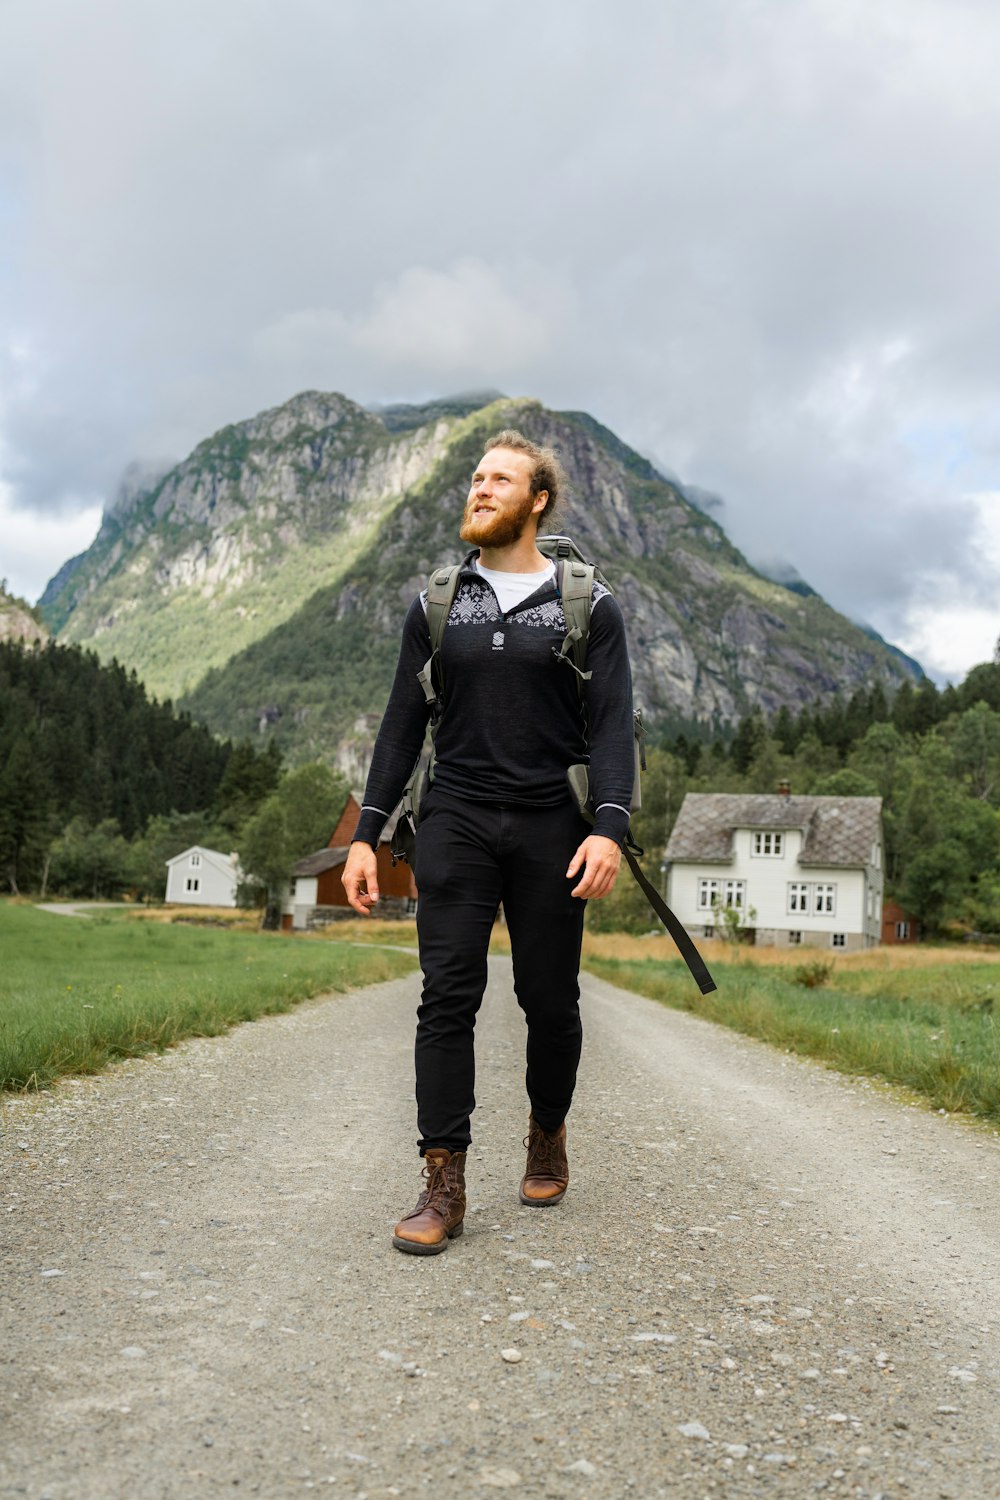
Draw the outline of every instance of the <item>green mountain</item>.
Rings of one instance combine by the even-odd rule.
[[[294,758],[334,758],[359,774],[392,675],[402,614],[433,566],[464,554],[457,533],[468,481],[490,432],[510,424],[559,450],[572,486],[561,525],[605,569],[629,623],[637,697],[650,723],[733,722],[755,705],[792,708],[878,681],[891,688],[915,673],[907,662],[821,600],[765,578],[734,548],[715,519],[586,413],[549,411],[535,401],[480,394],[370,412],[339,395],[310,392],[210,437],[170,473],[132,482],[109,509],[95,544],[53,578],[40,603],[60,639],[84,643],[135,668],[151,691],[176,698],[220,733],[239,736],[258,727],[272,733]]]

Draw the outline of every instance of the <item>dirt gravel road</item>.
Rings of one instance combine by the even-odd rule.
[[[590,979],[585,981],[585,1059],[570,1128],[572,1185],[562,1206],[541,1211],[520,1207],[523,1035],[505,960],[491,960],[491,985],[479,1030],[480,1085],[466,1234],[438,1258],[404,1257],[389,1246],[391,1224],[416,1198],[411,1056],[416,977],[321,1002],[57,1090],[49,1099],[12,1101],[3,1108],[1,1494],[68,1500],[321,1492],[354,1497],[580,1497],[833,1496],[971,1500],[1000,1495],[1000,1139]]]

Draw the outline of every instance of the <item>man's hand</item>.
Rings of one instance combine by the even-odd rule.
[[[358,841],[351,844],[343,874],[342,881],[350,906],[360,915],[370,916],[372,907],[377,903],[379,897],[376,856],[371,846],[363,841]]]
[[[571,892],[572,896],[582,899],[597,899],[608,895],[615,884],[621,861],[621,851],[615,840],[593,834],[586,838],[576,851],[566,873],[568,878],[573,878],[585,863],[586,869],[582,879]]]

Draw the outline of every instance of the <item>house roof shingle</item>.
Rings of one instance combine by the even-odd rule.
[[[882,798],[870,797],[800,796],[706,793],[688,793],[685,799],[663,857],[671,862],[731,863],[733,856],[733,840],[736,829],[801,830],[804,838],[798,861],[802,865],[859,867],[868,863],[873,842],[878,838]]]
[[[294,877],[303,877],[316,876],[346,861],[350,846],[339,846],[319,850],[305,857],[296,863],[292,872]]]

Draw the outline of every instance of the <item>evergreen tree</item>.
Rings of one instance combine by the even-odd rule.
[[[916,729],[916,714],[915,695],[911,682],[905,678],[897,690],[894,698],[892,708],[891,721],[900,733],[905,735],[914,733]]]
[[[786,705],[782,705],[773,721],[771,732],[782,753],[787,756],[793,755],[798,745],[801,735],[789,709]]]
[[[275,790],[280,778],[282,762],[281,750],[276,741],[270,741],[262,754],[256,751],[249,740],[244,739],[233,747],[215,795],[215,807],[220,825],[235,832],[255,812],[266,797]]]
[[[11,743],[0,771],[0,870],[13,895],[30,883],[33,870],[44,856],[45,838],[52,801],[45,765],[40,753],[36,728],[30,721]]]
[[[219,791],[235,749],[166,704],[151,702],[134,672],[128,673],[116,663],[102,665],[93,653],[50,643],[35,651],[12,642],[0,643],[0,879],[18,889],[36,888],[63,867],[50,859],[55,831],[78,819],[90,829],[110,821],[129,839],[141,835],[151,816],[207,810],[220,803]],[[225,841],[229,842],[237,824],[275,784],[279,761],[274,750],[260,754],[244,744],[230,782],[244,791],[233,808]]]
[[[763,714],[759,707],[755,707],[749,715],[741,721],[729,748],[730,759],[736,770],[743,774],[747,772],[759,748],[768,737],[767,725]]]

